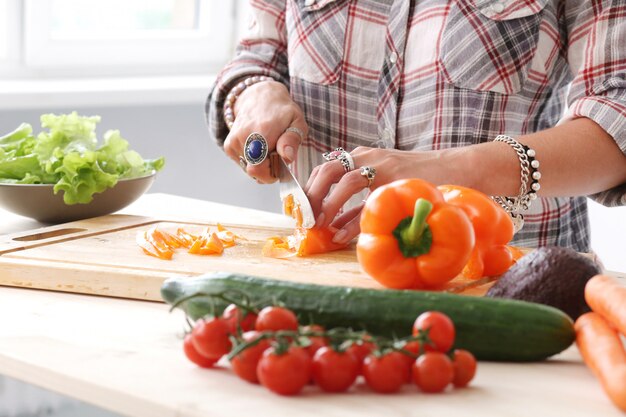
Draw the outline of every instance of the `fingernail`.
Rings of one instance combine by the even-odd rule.
[[[348,233],[346,230],[342,229],[335,234],[332,240],[335,243],[344,243],[344,241],[346,238]]]
[[[293,162],[295,158],[295,152],[294,148],[290,146],[286,146],[283,151],[285,159],[288,161],[286,162]]]
[[[325,215],[326,214],[322,213],[318,216],[318,218],[315,225],[317,226],[315,227],[321,227],[324,223],[325,219]]]

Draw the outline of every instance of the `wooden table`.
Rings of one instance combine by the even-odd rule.
[[[219,370],[201,370],[183,358],[180,339],[184,322],[181,313],[169,313],[166,304],[12,288],[0,288],[0,373],[129,416],[171,417],[220,416],[339,416],[343,417],[371,415],[418,416],[565,416],[622,416],[605,396],[596,380],[582,362],[575,346],[546,362],[526,364],[480,363],[477,377],[470,388],[450,391],[440,395],[425,395],[409,385],[398,395],[374,395],[360,383],[347,394],[324,394],[314,388],[308,388],[302,396],[291,398],[278,397],[261,388],[241,381],[222,362]],[[201,218],[206,215],[219,216],[225,222],[242,223],[262,221],[275,226],[289,226],[289,220],[279,215],[153,193],[144,197],[123,212],[151,216],[164,216],[183,213],[189,218]],[[37,227],[37,223],[0,211],[0,234]]]

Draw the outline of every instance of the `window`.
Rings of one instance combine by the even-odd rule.
[[[17,0],[0,0],[0,70],[15,66],[17,51],[19,47],[19,41],[18,22],[16,22],[14,18],[18,9],[18,4]]]
[[[147,74],[154,75],[205,73],[219,69],[232,53],[234,42],[234,2],[228,0],[0,0],[0,63],[11,60],[16,68],[9,76],[94,76]],[[2,23],[16,21],[13,28]]]
[[[8,13],[7,8],[8,5],[6,0],[0,0],[0,28],[4,28],[4,30],[0,29],[0,61],[5,61],[8,57],[8,31],[6,30],[8,22]]]

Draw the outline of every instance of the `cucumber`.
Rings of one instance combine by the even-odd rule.
[[[455,324],[456,334],[455,347],[468,350],[481,360],[522,362],[542,360],[563,351],[573,343],[575,336],[572,320],[560,310],[540,304],[512,300],[458,295],[446,293],[409,290],[383,290],[296,283],[232,273],[213,273],[196,277],[167,279],[162,285],[161,292],[163,298],[169,305],[184,297],[198,292],[219,293],[229,290],[236,290],[247,294],[255,305],[262,306],[280,304],[293,310],[298,316],[302,324],[316,323],[328,327],[348,327],[358,330],[366,330],[375,335],[400,338],[410,335],[414,321],[421,312],[436,310],[447,314]],[[197,297],[181,303],[181,307],[194,320],[209,314],[212,310],[211,304],[206,297]],[[213,301],[218,314],[226,307],[225,302]]]

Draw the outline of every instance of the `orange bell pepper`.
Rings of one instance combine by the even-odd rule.
[[[332,241],[337,229],[330,226],[323,228],[316,228],[306,229],[302,227],[302,216],[299,204],[294,200],[293,195],[289,194],[283,200],[283,212],[296,220],[296,227],[293,235],[286,237],[272,237],[267,240],[263,248],[263,255],[267,257],[278,258],[288,258],[296,255],[301,257],[316,254],[324,253],[345,248],[349,243],[338,244]]]
[[[505,210],[484,193],[465,187],[449,185],[438,186],[442,192],[447,203],[454,205],[464,210],[472,223],[476,240],[475,246],[468,263],[463,270],[462,275],[467,278],[478,279],[487,276],[497,276],[507,271],[514,262],[514,257],[510,249],[507,245],[513,237],[514,227],[512,220]]]
[[[456,277],[467,263],[474,245],[474,233],[471,222],[463,210],[445,202],[442,193],[433,185],[421,179],[408,179],[394,182],[376,189],[368,198],[361,216],[361,232],[357,245],[357,256],[362,269],[384,286],[399,289],[418,289],[439,287]]]

